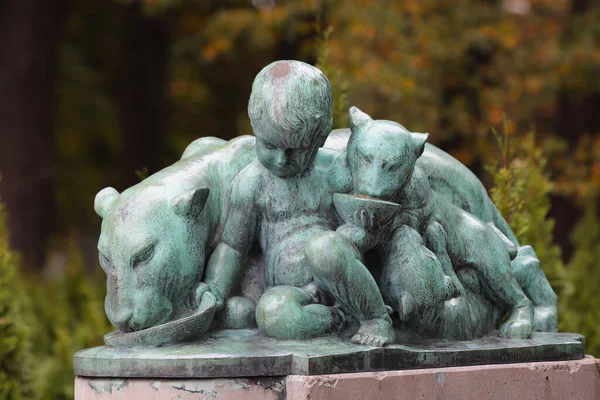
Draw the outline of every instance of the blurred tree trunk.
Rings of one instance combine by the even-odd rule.
[[[52,166],[55,99],[56,51],[61,28],[67,12],[67,0],[19,0],[0,2],[0,173],[3,177],[0,183],[0,193],[9,213],[9,224],[12,246],[23,253],[27,265],[39,265],[43,256],[47,239],[53,228],[55,211],[52,183]]]
[[[571,8],[570,9],[572,14],[582,13],[582,12],[586,11],[589,5],[589,0],[573,0],[571,4]]]
[[[162,156],[164,152],[165,134],[167,123],[167,89],[168,79],[167,70],[169,49],[172,42],[172,24],[169,15],[149,16],[144,14],[140,2],[135,2],[126,10],[124,33],[122,40],[122,63],[118,73],[119,99],[123,145],[121,161],[122,171],[122,184],[124,189],[140,181],[135,172],[147,168],[148,173],[153,173],[162,168]]]
[[[600,93],[591,93],[587,90],[587,95],[583,96],[575,90],[567,88],[562,88],[558,98],[558,111],[556,115],[556,125],[558,134],[568,142],[572,151],[584,134],[593,134],[600,131]],[[575,251],[570,235],[581,217],[582,213],[574,202],[572,197],[556,195],[552,197],[552,208],[549,216],[555,219],[554,240],[563,249],[563,257],[565,261],[569,260]],[[586,12],[591,3],[589,0],[575,0],[571,3],[570,15],[574,16]],[[571,40],[571,30],[568,30],[563,40],[566,42]]]

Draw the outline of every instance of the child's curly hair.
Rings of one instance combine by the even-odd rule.
[[[304,147],[308,147],[313,143],[317,142],[322,145],[332,129],[332,89],[329,80],[319,69],[303,62],[291,60],[273,62],[261,70],[254,80],[248,106],[248,114],[254,127],[260,124],[265,124],[287,133],[285,140],[290,143],[290,147],[294,147],[300,144]]]

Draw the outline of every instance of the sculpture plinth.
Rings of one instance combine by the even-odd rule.
[[[575,360],[584,358],[583,336],[577,334],[561,333],[534,333],[530,339],[503,339],[494,335],[471,341],[444,342],[426,339],[420,343],[396,344],[382,348],[357,345],[336,337],[328,337],[309,340],[296,340],[282,341],[266,337],[255,330],[225,330],[212,333],[201,342],[162,347],[142,347],[123,349],[100,347],[85,350],[76,354],[74,362],[76,375],[94,377],[144,378],[214,378],[258,376],[312,375],[476,365],[569,360]]]
[[[98,192],[94,208],[103,221],[98,247],[101,265],[107,276],[106,314],[119,331],[104,338],[107,346],[81,351],[75,357],[75,374],[87,377],[123,379],[220,379],[246,377],[302,376],[530,362],[559,362],[584,358],[583,338],[578,334],[557,333],[557,299],[532,246],[522,245],[493,203],[479,179],[451,155],[427,143],[429,134],[411,132],[396,122],[374,119],[354,106],[350,110],[350,129],[332,131],[332,92],[328,79],[316,68],[298,61],[280,61],[263,68],[254,82],[248,110],[255,137],[240,137],[227,142],[214,138],[200,138],[189,145],[179,161],[121,193],[110,187]]]
[[[419,398],[451,400],[488,399],[518,400],[531,399],[564,399],[595,400],[600,398],[600,364],[592,357],[587,356],[581,360],[490,365],[480,366],[421,369],[382,372],[317,375],[295,375],[271,377],[233,378],[125,378],[77,377],[75,383],[75,400],[120,400],[139,399],[154,400],[179,399],[183,400],[228,399],[260,400],[357,399],[382,399],[411,400]]]

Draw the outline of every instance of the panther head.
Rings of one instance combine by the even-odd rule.
[[[124,332],[137,331],[169,321],[201,278],[204,266],[206,241],[202,236],[209,236],[198,224],[210,190],[203,187],[171,198],[162,187],[148,185],[142,182],[120,194],[114,188],[105,188],[95,196],[95,210],[103,219],[98,246],[100,263],[107,276],[107,294],[105,300],[106,315],[113,324]]]
[[[411,178],[417,160],[424,151],[428,134],[410,132],[401,125],[395,122],[383,120],[374,120],[356,107],[351,107],[349,112],[351,133],[347,149],[347,161],[353,177],[353,187],[355,193],[385,200],[392,201]]]

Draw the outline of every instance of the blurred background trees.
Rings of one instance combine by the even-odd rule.
[[[599,275],[598,194],[600,178],[600,3],[596,0],[412,0],[397,1],[285,0],[112,0],[18,0],[0,4],[0,191],[6,205],[12,247],[22,255],[17,268],[22,284],[79,294],[77,287],[102,285],[101,278],[88,277],[85,271],[98,271],[95,250],[100,221],[92,207],[94,195],[106,185],[121,190],[176,160],[187,144],[197,137],[209,135],[225,138],[251,133],[246,108],[253,78],[262,67],[276,59],[297,59],[316,64],[329,76],[334,88],[336,128],[346,126],[348,105],[356,105],[375,117],[398,121],[412,131],[431,132],[431,141],[470,166],[493,192],[498,205],[523,242],[535,245],[555,289],[561,294],[561,328],[587,334],[589,351],[600,353],[600,339],[595,331],[599,314],[595,292]],[[60,322],[65,331],[52,326],[53,316],[31,329],[30,341],[54,339],[55,356],[69,357],[72,350],[58,343],[75,332],[72,324],[89,327],[101,342],[100,326],[77,321],[86,319],[69,297],[56,302],[76,320]],[[496,127],[513,149],[508,159],[490,131]],[[82,289],[91,304],[101,304],[103,293]],[[18,301],[37,309],[35,297]],[[86,347],[94,343],[83,339],[72,342]],[[54,283],[43,285],[40,276]]]

